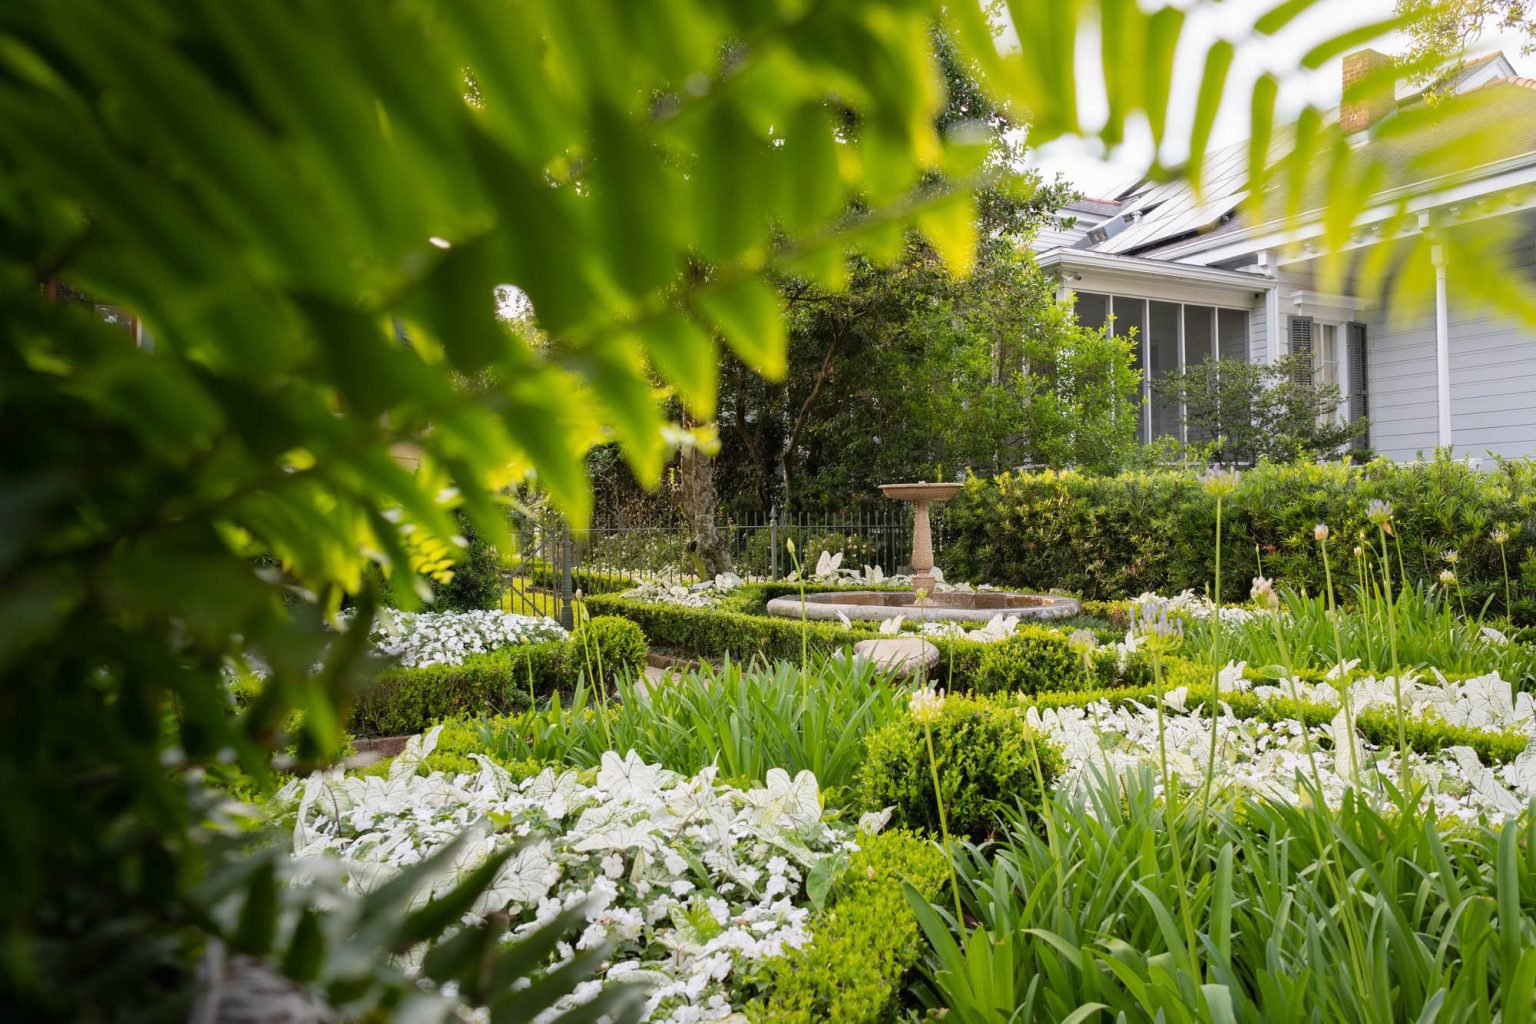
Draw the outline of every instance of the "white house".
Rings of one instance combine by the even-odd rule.
[[[1449,265],[1443,246],[1432,246],[1434,294],[1414,309],[1390,308],[1379,295],[1318,292],[1318,248],[1327,191],[1314,188],[1300,221],[1256,223],[1242,209],[1247,142],[1211,154],[1201,201],[1183,184],[1137,183],[1106,199],[1084,200],[1068,208],[1076,223],[1042,233],[1035,245],[1041,267],[1056,277],[1063,292],[1075,293],[1079,321],[1096,327],[1110,319],[1114,332],[1136,328],[1141,342],[1138,362],[1149,377],[1215,356],[1268,362],[1294,351],[1310,351],[1317,378],[1337,383],[1345,398],[1339,415],[1370,418],[1369,446],[1390,458],[1409,459],[1448,446],[1459,456],[1536,456],[1536,333],[1510,317],[1458,296],[1457,277],[1480,273],[1480,267]],[[1487,124],[1450,123],[1438,130],[1461,133],[1496,125],[1500,156],[1441,184],[1408,155],[1383,150],[1397,173],[1381,194],[1383,200],[1410,194],[1420,230],[1451,230],[1472,218],[1507,217],[1517,239],[1513,262],[1536,279],[1536,80],[1520,77],[1501,53],[1462,67],[1442,88],[1456,93],[1485,89],[1490,102],[1479,106]],[[1336,115],[1354,145],[1396,145],[1375,131],[1389,118],[1427,100],[1421,92],[1370,104],[1345,104]],[[1148,391],[1141,436],[1181,435],[1180,409],[1153,403]],[[1345,84],[1382,66],[1389,58],[1368,49],[1345,58]],[[1374,244],[1368,222],[1355,234],[1362,249]]]

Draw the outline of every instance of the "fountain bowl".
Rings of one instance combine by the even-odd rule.
[[[894,500],[918,502],[942,502],[959,494],[963,489],[963,483],[901,483],[881,485],[880,489],[885,497]]]
[[[996,615],[1017,616],[1024,621],[1052,621],[1080,614],[1081,606],[1077,599],[1065,596],[993,591],[947,591],[929,594],[922,606],[917,606],[915,592],[908,590],[810,592],[804,596],[804,618],[815,621],[836,620],[840,612],[851,620],[882,621],[901,617],[940,621],[985,623]],[[795,619],[802,618],[802,599],[798,594],[771,599],[765,608],[770,615]]]

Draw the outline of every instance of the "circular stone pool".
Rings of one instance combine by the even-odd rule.
[[[1079,601],[1071,597],[1007,592],[972,592],[948,591],[929,595],[924,607],[915,607],[915,594],[911,591],[848,591],[806,594],[804,598],[804,617],[811,620],[836,620],[839,612],[853,620],[885,620],[900,617],[938,621],[985,622],[999,614],[1039,621],[1055,620],[1078,614],[1081,609]],[[766,607],[770,615],[797,619],[802,617],[802,597],[795,595],[770,599]]]

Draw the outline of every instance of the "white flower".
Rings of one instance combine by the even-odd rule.
[[[914,690],[909,700],[909,711],[914,720],[923,724],[930,724],[938,719],[942,714],[945,697],[942,690],[935,691],[932,687],[924,686]]]

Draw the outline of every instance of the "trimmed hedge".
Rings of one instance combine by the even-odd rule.
[[[582,567],[572,567],[572,587],[586,596],[615,593],[620,593],[640,585],[642,581],[638,578],[620,573]],[[518,567],[517,572],[531,581],[534,585],[553,591],[558,590],[561,581],[555,565],[546,559],[530,558],[523,561]]]
[[[814,921],[810,944],[768,960],[754,980],[765,994],[751,1001],[743,1011],[752,1024],[872,1024],[893,1019],[905,978],[918,961],[925,946],[915,916],[902,888],[908,881],[926,900],[936,897],[948,875],[945,858],[931,841],[895,830],[866,838],[834,881],[826,911]]]
[[[568,644],[563,639],[512,646],[466,657],[460,665],[435,665],[412,668],[392,667],[379,672],[361,689],[354,704],[349,728],[357,735],[370,736],[412,734],[422,731],[441,719],[490,711],[506,713],[530,706],[530,693],[540,697],[566,685],[568,677]]]
[[[1365,517],[1371,499],[1391,502],[1404,565],[1411,579],[1432,583],[1445,566],[1440,553],[1453,548],[1460,554],[1457,571],[1469,608],[1491,598],[1497,610],[1504,604],[1504,576],[1493,530],[1502,523],[1511,536],[1506,546],[1517,621],[1536,622],[1536,461],[1505,461],[1484,472],[1442,459],[1417,466],[1377,460],[1365,465],[1264,464],[1243,473],[1236,493],[1224,502],[1222,561],[1226,600],[1245,600],[1261,554],[1264,574],[1291,589],[1320,593],[1326,583],[1312,528],[1320,522],[1331,526],[1330,550],[1336,582],[1347,588],[1353,576],[1352,550],[1362,531],[1374,541],[1376,530]],[[1194,472],[1169,470],[1101,477],[1069,472],[1005,473],[990,479],[972,478],[945,510],[944,569],[955,577],[1029,589],[1055,587],[1096,599],[1129,597],[1149,590],[1170,593],[1189,588],[1203,592],[1214,577],[1215,499],[1206,494]]]
[[[952,695],[946,698],[937,720],[931,724],[931,738],[951,834],[984,842],[994,830],[999,817],[1021,804],[1027,811],[1040,807],[1050,788],[1064,767],[1059,751],[1043,736],[1035,737],[1014,706]],[[866,811],[893,807],[892,823],[937,834],[941,825],[933,782],[927,731],[912,716],[903,716],[866,737],[866,752],[859,779],[860,800]]]
[[[572,634],[569,641],[569,656],[574,668],[589,674],[601,674],[610,681],[617,675],[635,676],[643,672],[646,665],[647,643],[645,634],[640,626],[623,616],[603,615],[587,619]]]
[[[787,584],[755,584],[743,586],[721,608],[698,608],[612,596],[593,597],[586,604],[593,613],[622,616],[638,623],[653,646],[681,651],[697,657],[800,661],[803,649],[811,655],[832,653],[864,640],[881,638],[877,629],[857,623],[851,628],[832,623],[782,618],[728,608],[761,608],[773,597],[799,593],[798,587]],[[990,692],[1007,687],[999,673],[983,681],[982,661],[994,644],[969,640],[929,637],[940,652],[940,660],[929,678],[952,690]],[[1071,652],[1064,634],[1045,627],[1025,624],[1018,628],[1020,635],[1028,637],[1045,665],[1060,666],[1069,658],[1072,678],[1080,682],[1083,670],[1080,658]],[[1048,670],[1030,671],[1026,658],[1011,674],[1013,688],[1057,687]],[[1094,657],[1096,685],[1111,685],[1119,681],[1113,655],[1103,651]],[[1141,683],[1147,668],[1138,662],[1128,669],[1126,682]],[[807,587],[807,593],[836,589]]]

